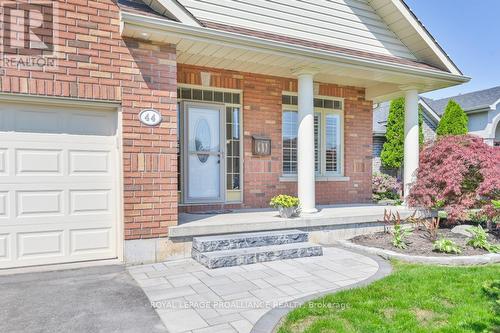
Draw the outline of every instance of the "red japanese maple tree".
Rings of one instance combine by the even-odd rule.
[[[417,180],[411,189],[408,202],[411,207],[419,207],[427,209],[442,209],[447,212],[449,221],[465,220],[469,209],[481,209],[481,212],[493,220],[498,220],[498,211],[493,206],[491,200],[498,200],[500,196],[500,148],[488,146],[481,138],[469,135],[461,135],[459,136],[446,136],[438,138],[435,142],[426,146],[420,153],[420,166],[417,172]]]

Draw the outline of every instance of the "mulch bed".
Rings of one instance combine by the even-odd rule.
[[[360,245],[384,249],[408,255],[436,257],[434,256],[470,256],[487,254],[487,251],[480,249],[475,249],[470,246],[466,245],[469,238],[460,234],[453,233],[448,229],[440,229],[438,232],[438,238],[443,237],[452,240],[462,248],[462,254],[447,254],[433,251],[433,243],[426,237],[426,233],[421,230],[414,230],[411,235],[407,237],[408,247],[405,249],[401,249],[397,248],[392,245],[392,235],[389,233],[380,232],[372,234],[357,236],[351,239],[351,242]],[[499,244],[500,242],[498,235],[494,236],[490,235],[490,242],[493,244]]]

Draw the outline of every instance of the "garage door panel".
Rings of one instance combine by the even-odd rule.
[[[111,213],[111,190],[70,190],[70,214],[94,214]]]
[[[71,243],[70,247],[71,255],[81,255],[85,253],[107,252],[111,251],[113,246],[112,241],[112,234],[113,230],[110,228],[96,228],[92,229],[72,230],[70,233],[70,237]]]
[[[10,235],[8,234],[0,234],[0,262],[2,261],[11,260],[10,253],[10,246],[11,248],[10,239]]]
[[[9,205],[9,192],[5,192],[7,191],[3,192],[0,192],[0,219],[4,218],[4,219],[8,217]]]
[[[63,170],[62,164],[63,156],[63,150],[45,149],[16,149],[16,174],[21,175],[32,175],[36,176],[42,174],[63,175]]]
[[[32,217],[41,217],[49,215],[64,215],[64,210],[63,191],[56,190],[45,191],[41,190],[39,191],[21,191],[17,192],[17,197],[16,199],[17,205],[16,209],[17,217],[31,216]]]
[[[111,172],[110,167],[111,163],[110,162],[111,155],[109,151],[102,151],[80,150],[73,150],[69,152],[69,171],[70,175],[80,175],[90,173],[94,174],[98,173],[102,173],[107,174]]]
[[[40,258],[47,257],[60,257],[64,256],[64,240],[63,236],[64,232],[63,230],[55,230],[51,231],[17,233],[17,248],[18,258],[16,259],[22,260],[26,258],[31,258],[36,257]]]
[[[46,108],[32,106],[6,105],[0,104],[0,268],[115,258],[117,253],[118,185],[117,114],[110,112],[65,109],[56,107]]]
[[[8,163],[7,158],[8,150],[5,148],[0,148],[0,177],[3,176],[7,175],[7,167]]]

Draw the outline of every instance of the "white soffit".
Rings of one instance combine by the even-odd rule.
[[[403,0],[366,0],[374,9],[386,23],[388,26],[411,51],[417,57],[419,61],[432,65],[457,75],[462,75],[462,73],[445,52],[429,32],[412,12],[409,7],[405,4]]]

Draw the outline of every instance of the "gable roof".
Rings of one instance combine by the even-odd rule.
[[[131,13],[143,15],[151,17],[161,18],[174,20],[174,18],[168,17],[163,13],[158,12],[152,9],[152,7],[148,5],[141,0],[118,0],[117,3],[120,9],[120,10]]]
[[[459,104],[466,112],[486,108],[488,108],[493,105],[500,102],[500,85],[492,88],[454,96],[436,100],[433,100],[428,98],[424,98],[424,100],[434,111],[440,115],[443,114],[447,105],[450,100],[453,100]]]
[[[182,23],[191,24],[193,20],[207,28],[262,38],[326,50],[330,48],[337,52],[352,53],[368,59],[386,58],[388,62],[442,71],[456,75],[463,75],[413,13],[403,0],[189,0],[142,0],[159,12],[158,7],[163,6],[166,12]]]
[[[387,128],[387,121],[390,109],[390,102],[383,102],[378,105],[374,108],[373,115],[373,135],[378,136],[385,135]],[[431,108],[428,108],[427,99],[423,97],[419,97],[419,105],[422,106],[422,110],[424,113],[424,115],[429,121],[437,126],[440,120],[440,116]]]
[[[390,102],[383,102],[385,103],[380,103],[375,109],[374,107],[373,116],[373,134],[376,135],[383,135],[386,133],[387,127],[387,121],[389,113],[390,107]]]

